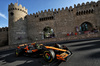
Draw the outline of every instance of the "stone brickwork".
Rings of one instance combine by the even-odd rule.
[[[80,35],[68,36],[61,38],[53,38],[42,40],[34,41],[37,43],[43,43],[56,42],[65,41],[78,40],[84,39],[95,38],[100,37],[100,33],[96,33],[94,34],[86,34]]]
[[[78,30],[80,26],[85,22],[87,22],[91,24],[92,26],[92,28],[90,29],[97,28],[100,30],[100,1],[97,2],[89,2],[91,3],[87,2],[85,5],[85,3],[74,5],[74,8],[72,8],[72,6],[60,9],[61,8],[55,9],[50,9],[35,13],[28,15],[27,13],[27,9],[26,9],[20,5],[18,7],[17,3],[13,4],[12,3],[10,4],[8,9],[9,13],[9,45],[21,43],[30,42],[28,43],[35,41],[36,39],[40,40],[44,39],[42,38],[44,31],[42,30],[46,27],[51,27],[54,31],[55,37],[57,38],[61,38],[65,37],[67,33],[72,32],[74,33],[77,32],[76,29],[77,26]],[[44,40],[46,40],[45,38]]]
[[[52,28],[53,29],[54,29],[55,36],[59,38],[59,37],[63,37],[66,36],[67,33],[71,32],[75,33],[76,32],[75,27],[78,26],[78,29],[82,23],[87,22],[91,23],[92,24],[92,28],[90,29],[95,28],[96,28],[96,25],[99,29],[100,25],[99,14],[100,9],[99,11],[100,6],[99,4],[100,2],[98,1],[97,3],[93,2],[89,3],[88,1],[86,4],[84,3],[76,5],[78,6],[74,5],[74,7],[73,9],[71,5],[69,8],[67,6],[64,10],[64,8],[60,9],[59,7],[57,11],[55,8],[53,12],[53,9],[50,10],[49,8],[48,11],[46,10],[39,12],[38,11],[35,15],[34,13],[27,16],[28,28],[28,36],[30,39],[28,40],[33,41],[37,38],[36,37],[40,40],[42,38],[40,33],[43,32],[43,29],[48,26]],[[48,19],[49,16],[53,16],[55,18],[53,19]]]
[[[6,27],[4,28],[0,28],[0,46],[8,45],[8,28]]]

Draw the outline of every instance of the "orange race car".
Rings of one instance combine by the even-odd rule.
[[[42,44],[32,43],[30,44],[23,44],[18,46],[15,53],[16,56],[21,56],[22,55],[29,56],[38,57],[42,56],[43,57],[45,61],[50,62],[51,62],[55,59],[59,60],[66,61],[67,58],[72,55],[72,53],[66,46],[58,44],[56,44],[53,46],[46,46]]]

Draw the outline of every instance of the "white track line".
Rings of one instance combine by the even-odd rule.
[[[95,42],[100,41],[100,40],[93,40],[89,41],[84,41],[72,43],[66,43],[69,44],[79,44],[86,43]],[[62,44],[65,45],[67,44]]]

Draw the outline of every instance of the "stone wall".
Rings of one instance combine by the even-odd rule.
[[[2,31],[4,32],[0,32],[0,46],[8,45],[8,31]]]
[[[56,42],[64,41],[77,40],[87,39],[100,37],[100,33],[96,33],[94,34],[84,34],[80,35],[68,36],[61,38],[53,38],[41,40],[35,41],[35,42],[39,43],[43,43]]]
[[[92,3],[87,2],[86,4],[84,3],[76,5],[78,6],[74,5],[74,7],[73,9],[71,5],[69,8],[67,6],[64,10],[64,8],[60,9],[59,7],[57,11],[57,9],[54,9],[54,12],[52,8],[51,11],[49,8],[48,11],[46,10],[39,12],[38,11],[35,15],[34,13],[29,15],[27,15],[28,29],[28,34],[29,42],[34,41],[37,37],[37,39],[41,40],[42,38],[41,32],[43,32],[43,29],[48,26],[49,27],[51,27],[54,31],[56,39],[57,38],[65,37],[67,33],[73,32],[74,33],[76,32],[76,28],[77,26],[80,30],[81,23],[82,24],[86,22],[90,23],[92,26],[91,31],[94,28],[99,28],[100,26],[100,18],[99,20],[100,15],[99,17],[100,11],[99,13],[100,9],[99,9],[100,7],[100,1],[96,2],[90,2]],[[47,18],[51,16],[53,16],[54,19],[50,20],[52,19],[49,19]],[[41,17],[44,20],[40,21]]]
[[[23,5],[18,5],[17,3],[13,4],[12,3],[10,4],[8,9],[9,17],[9,45],[12,44],[17,44],[21,43],[30,42],[28,43],[35,41],[36,39],[41,40],[42,40],[43,32],[43,29],[46,27],[50,27],[54,30],[55,38],[52,39],[52,38],[48,40],[54,40],[52,41],[56,40],[56,41],[61,39],[65,39],[62,37],[65,37],[67,33],[73,32],[74,33],[76,32],[76,28],[77,26],[80,30],[81,23],[82,24],[86,22],[90,23],[92,25],[91,30],[94,28],[99,28],[100,30],[100,18],[99,20],[100,16],[99,17],[100,13],[100,1],[97,2],[89,2],[91,3],[87,2],[85,5],[85,3],[74,5],[74,8],[72,8],[72,6],[64,8],[58,8],[58,10],[56,9],[53,10],[52,8],[50,11],[50,9],[39,12],[28,15],[27,14],[27,9],[24,9],[26,8],[21,6]],[[67,39],[72,39],[70,37],[68,38],[67,36]],[[45,39],[42,41],[47,41],[47,39]],[[73,38],[77,38],[78,37],[71,37]],[[79,37],[81,37],[80,35]]]

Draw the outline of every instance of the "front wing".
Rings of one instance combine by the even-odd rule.
[[[72,52],[68,50],[65,52],[60,54],[56,54],[56,58],[59,60],[66,61],[68,57],[70,57],[72,54]]]

